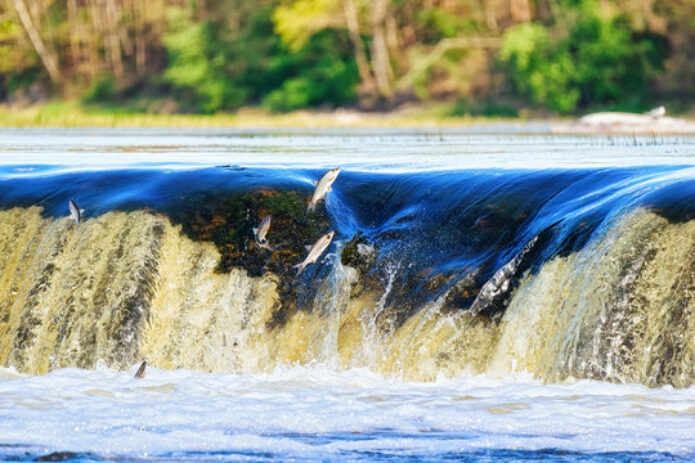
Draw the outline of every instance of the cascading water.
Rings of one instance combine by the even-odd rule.
[[[432,140],[395,134],[370,144],[354,133],[358,153],[347,162],[339,152],[318,169],[309,166],[335,139],[310,136],[303,138],[308,159],[289,152],[263,159],[264,153],[287,141],[274,136],[232,137],[234,143],[260,144],[258,158],[210,155],[199,163],[183,162],[154,160],[152,164],[116,161],[126,149],[91,147],[113,164],[88,163],[73,149],[49,164],[39,148],[20,163],[0,165],[0,366],[30,375],[69,368],[128,370],[145,358],[150,368],[232,374],[244,379],[307,367],[340,372],[370,372],[391,381],[464,381],[479,374],[491,382],[528,375],[543,383],[563,383],[584,379],[688,389],[695,380],[695,171],[688,163],[693,142],[676,138],[668,146],[674,158],[627,158],[654,149],[647,141],[641,151],[626,143],[617,147],[599,139],[578,140],[598,152],[586,163],[570,160],[575,146],[555,138],[557,163],[522,166],[512,154],[487,166],[478,153],[453,154],[454,149],[480,149],[476,136],[440,148],[426,164],[407,150],[431,146]],[[344,167],[326,202],[310,214],[306,207],[316,179],[334,164]],[[306,247],[331,228],[338,233],[325,254],[298,277],[292,267],[306,256]],[[268,236],[273,251],[256,246],[252,231],[265,216],[274,217]],[[516,413],[529,405],[522,401],[487,407],[492,414]],[[72,196],[84,210],[79,226],[70,218],[67,203]],[[389,155],[393,142],[408,143],[400,157]],[[522,148],[538,139],[520,138]]]
[[[285,362],[337,362],[346,367],[365,367],[406,378],[427,379],[466,372],[498,374],[525,369],[548,381],[561,381],[572,376],[685,387],[693,382],[695,321],[692,314],[695,208],[688,204],[693,185],[690,168],[589,170],[558,172],[521,171],[378,174],[343,172],[323,216],[311,217],[305,209],[312,172],[208,169],[164,172],[158,170],[91,172],[6,179],[3,187],[0,305],[0,362],[26,372],[41,373],[63,367],[94,368],[98,360],[122,369],[146,357],[152,366],[223,372],[268,371]],[[302,257],[302,247],[325,231],[320,226],[338,228],[338,244],[303,276],[295,277],[289,263]],[[279,228],[302,223],[308,238],[271,229],[275,251],[254,247],[249,229],[264,215],[274,215]],[[100,185],[97,191],[84,190],[80,203],[95,208],[78,227],[64,214],[66,194],[53,194],[81,181]],[[129,189],[149,194],[135,200]]]

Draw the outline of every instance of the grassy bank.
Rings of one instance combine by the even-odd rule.
[[[478,117],[459,117],[451,116],[451,110],[447,105],[423,106],[386,113],[367,113],[350,110],[322,111],[295,111],[290,113],[278,114],[255,108],[244,108],[235,113],[221,113],[210,115],[186,114],[158,114],[138,112],[116,107],[85,105],[78,102],[63,101],[36,105],[20,109],[0,105],[0,127],[96,127],[165,128],[169,127],[224,128],[232,127],[249,128],[297,127],[302,128],[371,127],[442,127],[467,125],[502,120]]]

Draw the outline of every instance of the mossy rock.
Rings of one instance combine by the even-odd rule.
[[[297,310],[298,293],[307,291],[298,282],[294,266],[306,256],[306,246],[311,245],[330,229],[330,220],[323,204],[310,214],[307,209],[309,197],[305,192],[294,190],[280,190],[272,188],[262,188],[253,191],[220,193],[200,193],[184,198],[181,207],[168,213],[173,222],[181,224],[183,233],[197,241],[208,241],[214,243],[221,255],[217,271],[225,273],[234,268],[243,268],[252,276],[260,276],[269,272],[278,277],[281,306],[276,312],[270,325],[282,325],[288,314]],[[256,244],[253,231],[267,215],[273,218],[267,237],[272,250],[264,249]]]
[[[307,213],[307,195],[297,191],[284,191],[268,188],[235,194],[202,193],[187,197],[183,206],[170,214],[173,221],[182,225],[183,232],[194,240],[214,242],[221,255],[218,271],[227,272],[236,267],[243,268],[252,276],[259,276],[267,272],[283,275],[294,272],[291,267],[301,261],[306,252],[305,246],[312,244],[331,227],[324,208],[320,207],[313,213]],[[267,215],[273,218],[267,238],[273,251],[259,247],[255,242],[253,231]]]

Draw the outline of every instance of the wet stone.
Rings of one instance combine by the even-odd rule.
[[[283,325],[289,314],[297,310],[298,286],[296,271],[292,266],[300,262],[307,254],[306,246],[311,245],[330,229],[331,225],[324,204],[320,203],[313,213],[307,211],[309,197],[306,191],[264,188],[251,191],[225,194],[205,192],[186,197],[178,210],[166,211],[173,222],[181,225],[183,233],[195,241],[208,241],[214,243],[221,255],[217,271],[226,273],[235,268],[244,268],[251,277],[270,273],[277,276],[279,293],[282,305],[274,314],[270,327]],[[253,231],[267,215],[272,217],[272,223],[266,238],[273,250],[263,249],[255,241]]]

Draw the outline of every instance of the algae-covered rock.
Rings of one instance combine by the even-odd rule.
[[[306,246],[312,244],[331,227],[325,207],[321,205],[312,213],[307,212],[308,195],[304,192],[293,190],[280,190],[272,188],[264,188],[251,191],[236,193],[202,193],[187,197],[180,208],[170,212],[171,220],[182,225],[182,231],[194,240],[214,242],[221,256],[217,271],[226,273],[235,268],[244,268],[251,277],[271,273],[278,277],[278,285],[282,306],[273,316],[271,326],[282,325],[287,315],[296,309],[298,291],[303,291],[296,279],[296,272],[292,267],[303,259],[306,253]],[[266,237],[272,250],[260,247],[255,241],[253,230],[267,216],[272,216],[272,223]]]
[[[254,277],[269,271],[279,275],[294,273],[290,267],[297,263],[304,255],[306,245],[314,242],[329,229],[330,224],[324,208],[318,208],[314,213],[307,213],[307,196],[297,191],[282,191],[269,188],[235,194],[231,193],[225,194],[202,193],[187,198],[183,206],[170,214],[173,221],[181,224],[184,233],[195,240],[214,242],[221,255],[218,271],[227,272],[235,267],[243,268]],[[272,251],[262,248],[255,243],[253,229],[267,216],[272,216],[272,223],[267,236]]]

